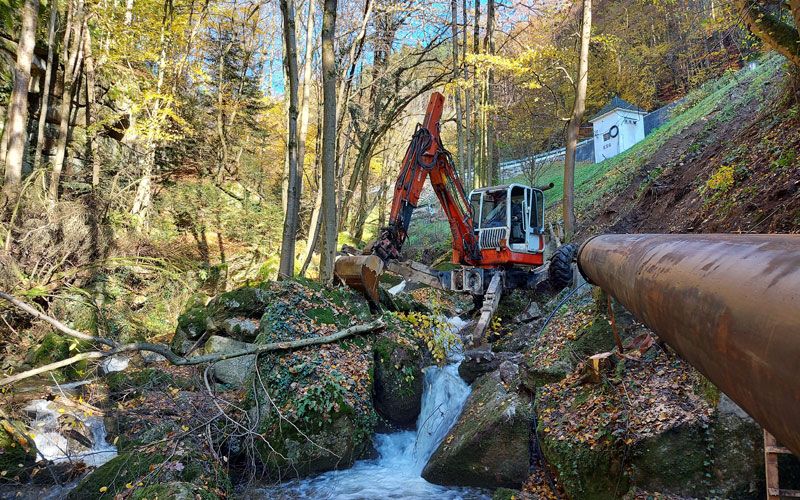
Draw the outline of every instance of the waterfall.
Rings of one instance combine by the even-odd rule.
[[[442,499],[447,500],[488,498],[484,492],[474,489],[445,487],[429,483],[420,476],[422,470],[440,443],[457,420],[471,389],[458,375],[458,367],[461,361],[461,353],[451,353],[450,363],[444,367],[430,366],[424,369],[424,389],[421,412],[417,422],[417,430],[375,435],[375,445],[379,455],[378,459],[357,461],[350,469],[328,472],[315,477],[283,483],[273,487],[259,489],[255,493],[258,498],[272,499],[318,498],[342,500],[371,499]],[[464,323],[457,317],[449,320],[453,329],[459,329]]]
[[[80,422],[85,430],[89,430],[90,436],[83,436],[92,443],[88,447],[66,436],[64,426],[59,423],[59,417],[63,415],[57,409],[53,408],[54,404],[44,400],[34,400],[24,409],[34,417],[31,426],[35,445],[39,454],[37,458],[51,461],[55,463],[64,462],[82,462],[91,467],[97,467],[107,462],[117,455],[116,447],[106,442],[106,430],[102,418],[87,415],[82,412],[75,412],[70,415],[74,422]]]

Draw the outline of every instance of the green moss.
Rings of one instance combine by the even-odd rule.
[[[492,500],[514,500],[521,497],[521,492],[518,490],[507,488],[499,488],[494,491],[492,496]]]
[[[214,500],[220,498],[222,498],[205,487],[199,486],[184,482],[171,482],[147,486],[136,490],[131,497],[134,500]]]
[[[136,485],[150,473],[150,466],[158,464],[164,461],[166,457],[157,453],[123,453],[100,467],[80,481],[78,485],[66,496],[70,500],[97,499],[110,500],[117,495],[129,491],[125,484]]]
[[[179,332],[184,335],[187,339],[196,339],[202,336],[206,332],[207,312],[205,306],[200,305],[196,305],[191,307],[179,316],[176,334]]]
[[[631,459],[631,480],[640,486],[653,491],[667,491],[695,496],[704,491],[708,486],[709,478],[704,477],[706,469],[710,470],[706,447],[707,433],[697,426],[681,426],[655,436],[639,443],[634,449]]]
[[[112,373],[105,377],[105,380],[112,396],[134,392],[138,393],[145,390],[165,389],[170,386],[183,387],[183,388],[190,387],[191,383],[189,380],[177,378],[168,373],[156,368],[146,368],[136,371],[125,371]]]
[[[615,346],[613,333],[607,319],[602,315],[596,315],[592,323],[578,332],[575,340],[568,343],[560,356],[560,359],[574,363],[581,361],[591,355],[612,350]]]
[[[161,453],[132,451],[120,454],[82,479],[76,487],[67,495],[67,500],[102,499],[113,499],[117,495],[130,493],[133,498],[151,498],[143,495],[149,487],[157,491],[166,491],[157,487],[169,487],[169,483],[193,483],[185,487],[190,488],[203,498],[213,498],[226,495],[232,488],[229,476],[220,466],[209,457],[196,452],[190,452],[178,457],[168,457]],[[203,497],[203,491],[210,496]]]
[[[325,324],[336,325],[337,321],[335,316],[333,312],[330,308],[313,308],[306,311],[306,315],[319,324]]]
[[[66,359],[81,352],[90,346],[87,342],[70,338],[51,332],[44,336],[39,344],[29,355],[28,360],[32,365],[36,367],[52,363]],[[88,370],[88,362],[83,360],[61,369],[51,372],[56,377],[57,381],[62,382],[76,380],[85,376]]]
[[[590,500],[603,500],[617,498],[629,489],[628,479],[623,473],[622,455],[614,450],[606,448],[598,448],[592,449],[587,445],[572,441],[568,438],[562,441],[558,440],[551,434],[544,433],[541,422],[537,430],[542,450],[549,464],[557,469],[559,481],[569,498],[578,498]]]
[[[0,425],[0,474],[0,483],[8,481],[15,482],[27,478],[28,471],[35,461],[35,452],[32,446],[25,447],[21,444]],[[21,424],[10,422],[8,424],[21,431],[22,427]]]

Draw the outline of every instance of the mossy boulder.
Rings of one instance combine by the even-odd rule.
[[[19,422],[4,420],[0,420],[0,482],[16,482],[25,480],[36,459],[35,449],[28,437],[24,432],[24,426]]]
[[[86,342],[67,337],[53,332],[48,332],[34,349],[29,352],[26,359],[26,363],[32,366],[37,367],[63,360],[75,355],[88,347]],[[51,372],[58,382],[66,382],[80,379],[87,375],[89,368],[88,362],[84,360]]]
[[[344,404],[337,413],[323,417],[319,415],[316,422],[304,422],[295,429],[295,424],[268,422],[262,428],[262,434],[268,437],[269,445],[263,442],[256,442],[256,448],[269,473],[276,477],[302,477],[336,469],[347,469],[358,459],[365,458],[371,449],[370,434],[366,429],[361,429],[352,409]]]
[[[191,484],[192,488],[204,489],[209,495],[226,496],[232,488],[229,476],[211,457],[195,451],[190,451],[180,456],[176,456],[162,452],[151,451],[147,452],[132,451],[122,453],[83,478],[67,496],[67,500],[104,499],[113,499],[119,494],[129,494],[136,498],[151,498],[143,495],[148,488],[175,482]]]
[[[213,500],[221,498],[218,494],[212,492],[209,488],[185,482],[174,481],[170,482],[157,484],[137,489],[131,497],[134,500]]]
[[[462,486],[519,488],[528,476],[532,405],[528,397],[507,389],[501,381],[498,372],[478,378],[459,419],[433,454],[422,472],[422,477],[435,484]]]
[[[415,344],[401,344],[386,335],[375,341],[374,348],[375,363],[374,382],[374,402],[376,411],[387,421],[398,428],[414,428],[421,409],[424,377],[423,370],[425,361],[421,349]]]
[[[666,429],[623,446],[619,442],[605,441],[593,444],[583,442],[570,435],[548,432],[541,419],[538,431],[542,450],[549,464],[557,470],[560,484],[570,498],[605,499],[620,498],[631,488],[664,493],[683,497],[752,498],[762,491],[763,464],[760,428],[741,410],[724,397],[715,414],[709,422],[699,419]]]

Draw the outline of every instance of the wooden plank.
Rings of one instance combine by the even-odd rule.
[[[780,492],[778,462],[777,454],[767,451],[771,448],[778,446],[775,438],[765,429],[763,432],[765,455],[765,474],[767,494],[767,500],[780,500]]]
[[[784,454],[793,454],[793,452],[787,448],[780,446],[765,446],[765,452],[769,453]]]

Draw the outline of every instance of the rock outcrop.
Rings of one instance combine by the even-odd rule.
[[[475,382],[472,392],[466,402],[461,416],[432,456],[422,473],[423,478],[433,483],[447,485],[487,487],[506,487],[519,488],[528,476],[532,408],[531,401],[526,397],[506,388],[500,378],[499,371],[483,376]]]
[[[424,375],[422,371],[425,363],[423,354],[419,346],[415,343],[408,342],[402,343],[385,337],[376,341],[374,348],[375,361],[374,380],[374,404],[378,414],[394,426],[398,428],[413,429],[420,414],[424,384]]]

